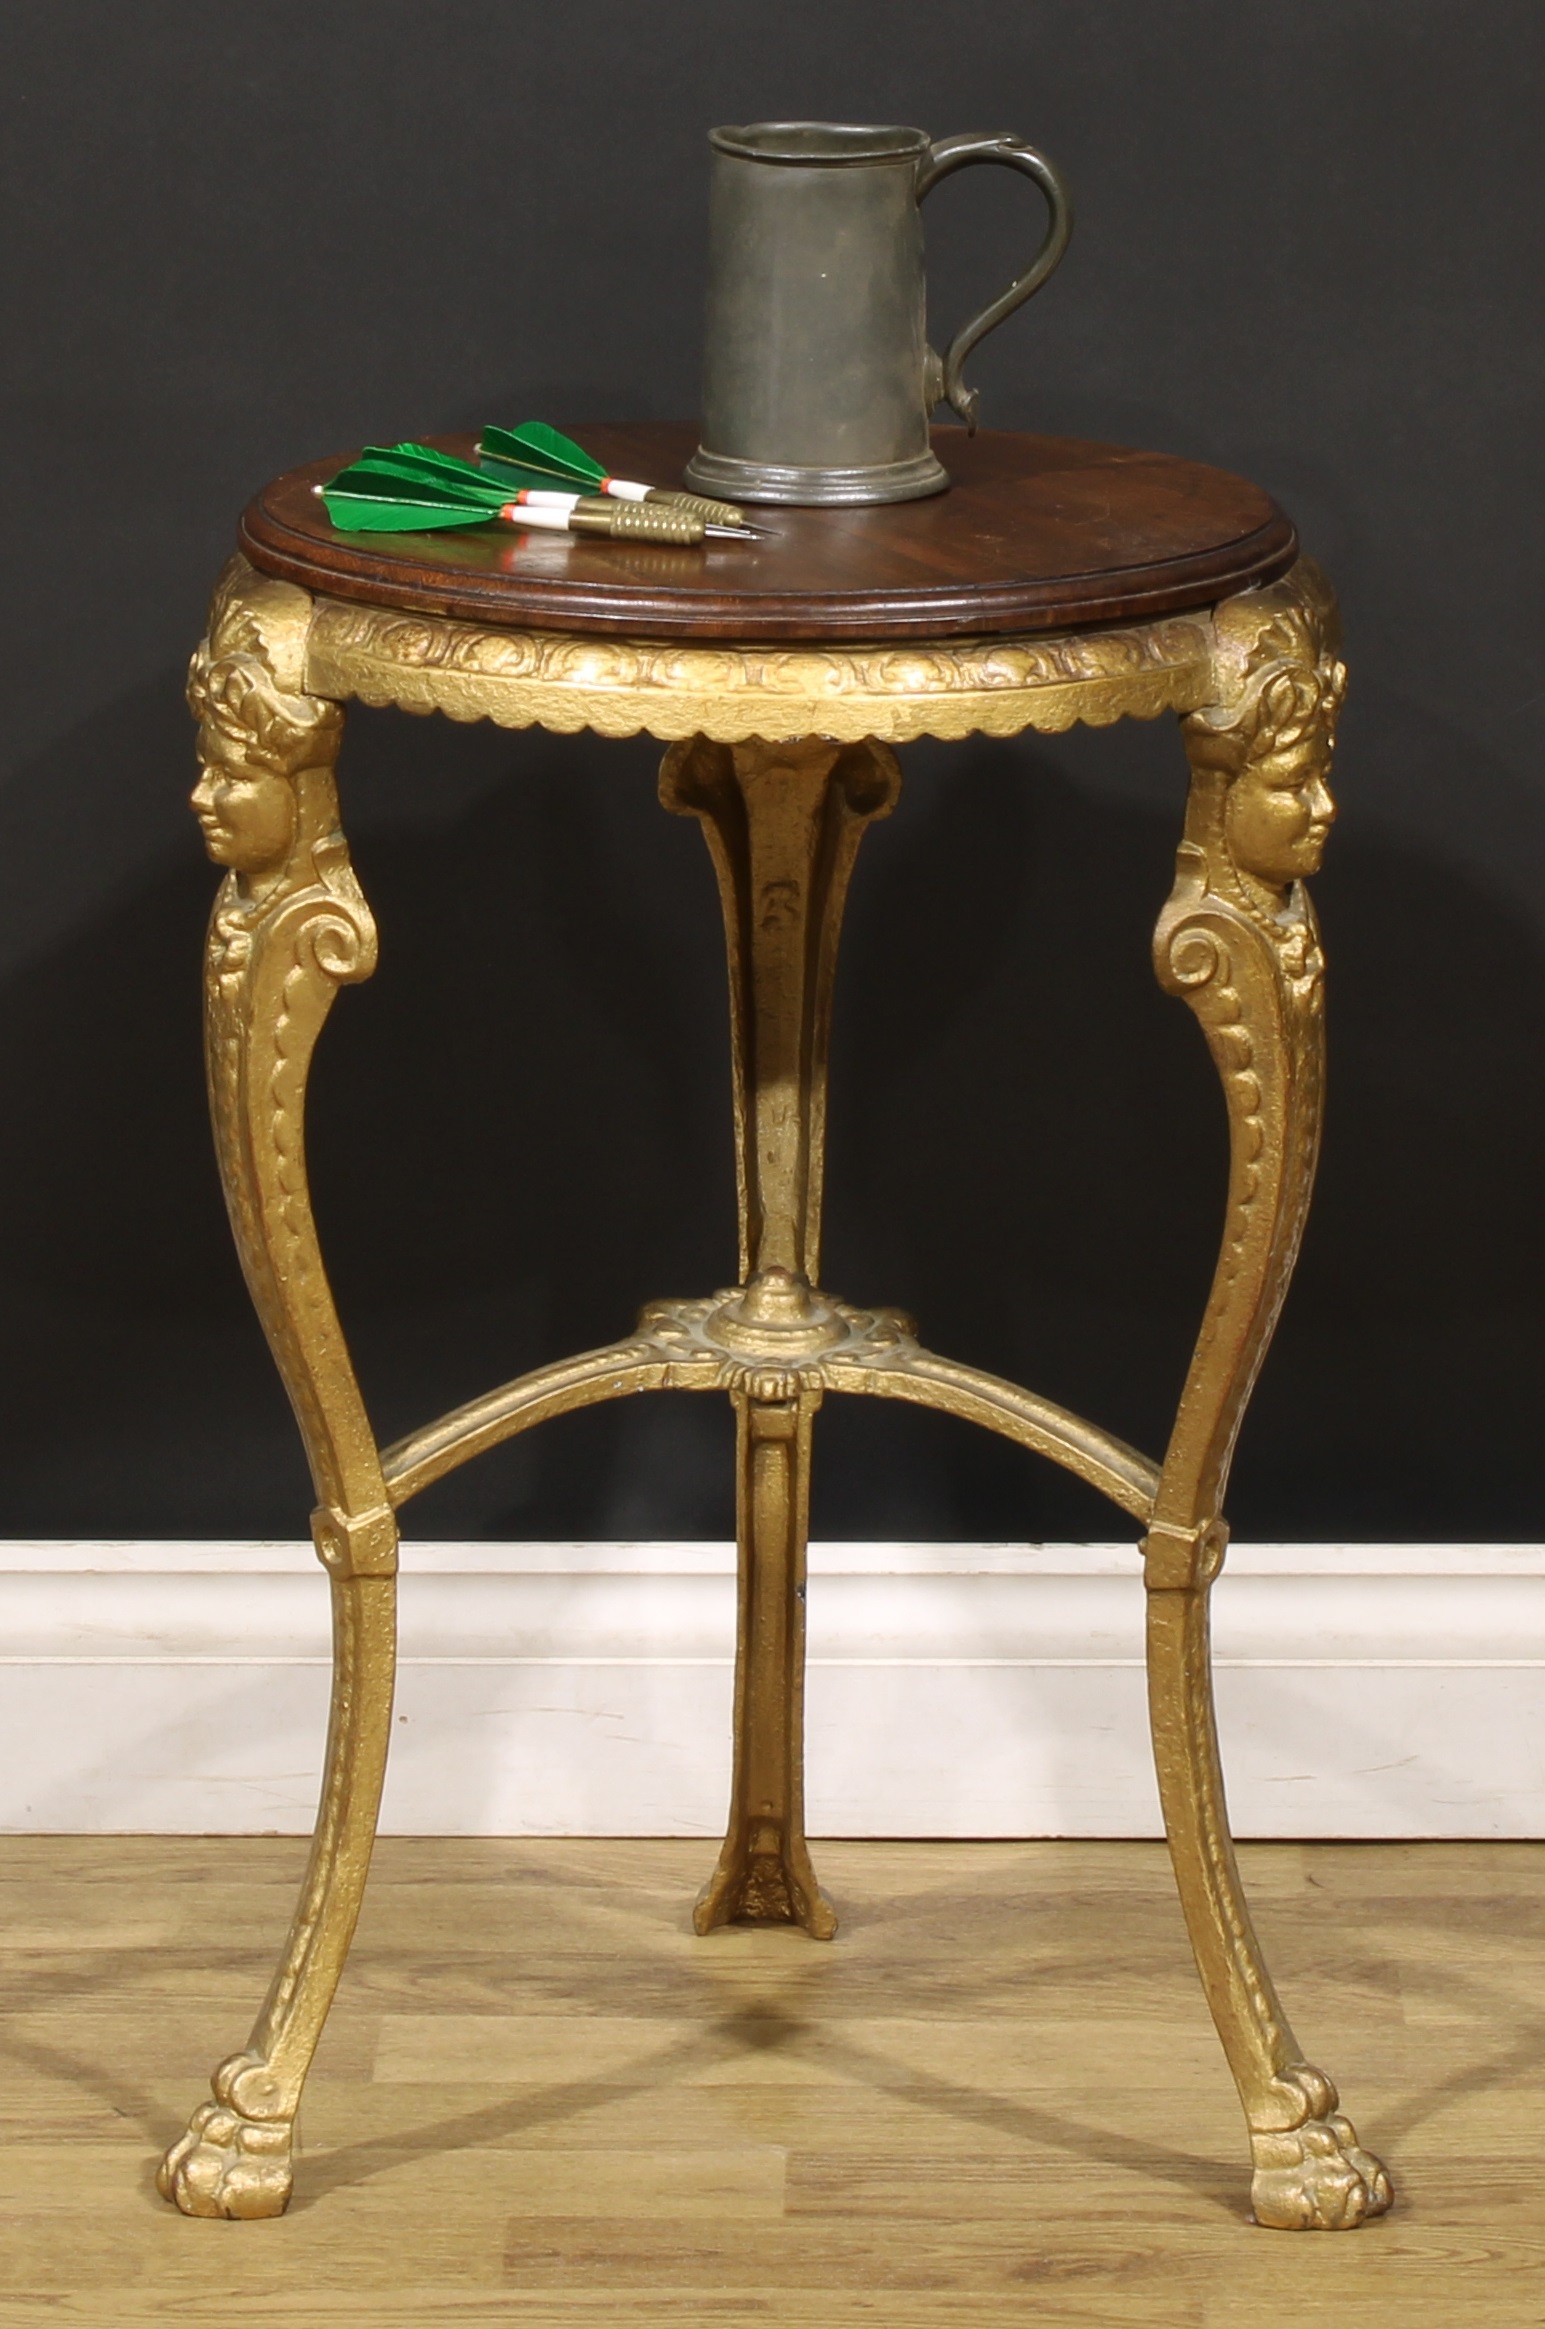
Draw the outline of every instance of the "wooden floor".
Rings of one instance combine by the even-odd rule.
[[[24,1839],[0,1841],[4,2027],[0,2080],[0,2323],[127,2329],[174,2323],[446,2329],[501,2323],[584,2329],[1074,2324],[1506,2329],[1545,2321],[1545,1845],[1255,1846],[1244,1855],[1267,1946],[1307,2052],[1340,2079],[1345,2106],[1397,2177],[1396,2213],[1353,2234],[1292,2236],[1250,2225],[1241,2122],[1191,1968],[1161,1849],[1143,1844],[824,1844],[816,1859],[845,1923],[829,1947],[775,1930],[692,1938],[686,1916],[711,1848],[678,1843],[388,1841],[381,1846],[355,1955],[308,2093],[296,2198],[283,2221],[188,2222],[154,2198],[150,2171],[221,2055],[241,2044],[286,1920],[305,1847],[287,1840]]]

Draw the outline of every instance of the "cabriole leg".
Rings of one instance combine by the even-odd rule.
[[[700,1933],[737,1918],[791,1922],[824,1939],[836,1930],[836,1917],[816,1885],[803,1832],[803,1716],[804,1571],[811,1425],[818,1396],[799,1386],[795,1369],[842,1332],[817,1288],[831,995],[842,908],[864,826],[893,807],[900,778],[893,754],[876,743],[712,744],[699,737],[666,753],[659,784],[666,807],[701,820],[718,879],[728,949],[742,1295],[714,1329],[745,1362],[750,1384],[739,1398],[739,1586],[734,1767],[729,1828],[717,1870],[699,1900],[695,1920]]]
[[[211,855],[228,869],[212,918],[206,964],[206,1039],[212,1113],[224,1189],[244,1272],[301,1427],[318,1495],[312,1534],[333,1586],[333,1695],[322,1794],[308,1871],[286,1949],[246,2050],[220,2065],[207,2102],[161,2164],[159,2189],[187,2214],[255,2218],[281,2213],[290,2195],[292,2130],[302,2086],[352,1939],[370,1859],[389,1739],[395,1658],[396,1531],[377,1454],[323,1268],[309,1199],[304,1150],[304,1095],[315,1043],[340,985],[368,977],[375,964],[375,932],[339,831],[333,771],[343,722],[337,706],[303,692],[304,648],[311,603],[303,591],[258,577],[238,559],[223,577],[190,679],[190,700],[200,721],[201,778],[193,799]]]
[[[1209,1594],[1228,1540],[1220,1510],[1241,1418],[1273,1331],[1298,1252],[1318,1152],[1323,1086],[1323,960],[1304,877],[1317,869],[1334,809],[1326,782],[1345,673],[1336,656],[1334,603],[1319,573],[1304,561],[1284,583],[1228,601],[1218,609],[1216,701],[1183,722],[1193,780],[1175,887],[1157,927],[1154,958],[1161,983],[1195,1011],[1223,1080],[1230,1130],[1230,1175],[1222,1250],[1164,1465],[1145,1551],[1150,1709],[1159,1786],[1176,1877],[1200,1976],[1244,2106],[1254,2156],[1253,2205],[1259,2223],[1282,2229],[1347,2229],[1390,2206],[1391,2186],[1383,2166],[1360,2147],[1328,2077],[1303,2060],[1266,1968],[1245,1902],[1227,1818],[1210,1671]]]

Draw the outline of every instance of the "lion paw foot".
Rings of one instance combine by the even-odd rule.
[[[187,2216],[257,2220],[283,2213],[292,2193],[292,2121],[288,2118],[252,2119],[239,2107],[242,2087],[259,2086],[252,2100],[265,2100],[270,2083],[265,2066],[244,2055],[222,2066],[213,2080],[215,2098],[195,2110],[187,2132],[168,2150],[156,2176],[158,2192]]]
[[[1266,2227],[1290,2230],[1349,2230],[1389,2209],[1393,2195],[1388,2172],[1374,2155],[1361,2148],[1350,2120],[1335,2112],[1307,2120],[1291,2131],[1255,2133],[1252,2137],[1254,2164],[1252,2203],[1257,2222]]]

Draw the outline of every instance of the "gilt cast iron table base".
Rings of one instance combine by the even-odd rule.
[[[227,2060],[160,2172],[160,2190],[190,2215],[265,2217],[286,2207],[300,2091],[349,1949],[371,1854],[389,1741],[394,1677],[398,1509],[468,1458],[550,1417],[648,1389],[723,1391],[737,1410],[740,1571],[733,1782],[728,1835],[694,1913],[700,1934],[733,1919],[779,1919],[826,1939],[837,1929],[805,1844],[802,1794],[803,1586],[812,1420],[829,1392],[898,1398],[972,1420],[1062,1465],[1102,1491],[1142,1529],[1152,1736],[1170,1849],[1198,1969],[1248,2121],[1256,2220],[1278,2228],[1349,2228],[1390,2205],[1390,2181],[1339,2111],[1335,2086],[1301,2056],[1252,1931],[1227,1823],[1211,1688],[1208,1599],[1228,1541],[1221,1507],[1236,1434],[1295,1263],[1316,1161],[1323,1081],[1322,954],[1303,878],[1317,866],[1333,810],[1326,783],[1344,678],[1329,587],[1306,560],[1279,579],[1167,620],[1046,635],[843,645],[688,643],[490,627],[309,592],[236,558],[223,575],[190,682],[203,770],[194,800],[212,856],[227,869],[210,926],[206,981],[209,1085],[222,1176],[246,1277],[301,1426],[316,1485],[315,1546],[331,1580],[335,1652],[332,1712],[315,1840],[290,1938],[246,2049]],[[661,737],[663,804],[701,823],[718,881],[728,945],[740,1220],[738,1284],[707,1298],[653,1303],[620,1341],[525,1374],[384,1449],[376,1446],[330,1292],[308,1195],[302,1119],[312,1051],[338,991],[374,970],[377,936],[341,831],[334,774],[346,698],[522,727]],[[827,1035],[839,922],[860,839],[897,799],[896,743],[1151,717],[1179,714],[1192,776],[1174,886],[1156,925],[1156,974],[1197,1016],[1222,1080],[1232,1150],[1221,1254],[1162,1464],[1035,1393],[929,1351],[898,1312],[855,1310],[818,1289]]]

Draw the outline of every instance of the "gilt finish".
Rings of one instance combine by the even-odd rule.
[[[718,1868],[696,1907],[698,1932],[745,1915],[798,1923],[817,1938],[831,1938],[837,1918],[816,1884],[804,1838],[802,1729],[806,1544],[812,1424],[822,1393],[794,1371],[756,1373],[772,1353],[811,1358],[843,1338],[843,1324],[812,1293],[818,1279],[831,995],[843,904],[864,827],[893,808],[901,780],[893,752],[874,742],[840,746],[821,740],[729,746],[699,739],[667,753],[659,781],[665,807],[701,820],[718,883],[727,941],[742,1295],[714,1311],[707,1331],[723,1344],[750,1355],[754,1367],[732,1392],[737,1414],[737,1533],[740,1551],[735,1702],[735,1760],[729,1828]]]
[[[217,589],[208,638],[193,661],[188,698],[199,723],[201,775],[193,800],[210,855],[227,869],[212,916],[206,959],[206,1048],[213,1123],[224,1190],[244,1273],[301,1428],[319,1501],[312,1530],[333,1591],[334,1687],[322,1792],[312,1854],[286,1949],[246,2049],[215,2070],[212,2093],[161,2165],[159,2188],[190,2215],[261,2216],[280,2213],[291,2194],[291,2132],[300,2092],[352,1938],[370,1859],[386,1760],[394,1679],[396,1528],[377,1453],[329,1290],[311,1212],[304,1151],[304,1094],[313,1050],[339,986],[367,978],[375,966],[376,935],[340,834],[333,769],[343,729],[340,708],[305,693],[301,676],[310,602],[297,588],[254,577],[237,561]]]
[[[1321,576],[1305,562],[1290,582],[1225,603],[1216,612],[1215,698],[1182,723],[1192,782],[1174,889],[1155,930],[1158,979],[1195,1011],[1222,1080],[1230,1129],[1230,1173],[1221,1253],[1144,1539],[1150,1708],[1159,1785],[1179,1887],[1199,1971],[1244,2105],[1254,2156],[1253,2202],[1258,2221],[1280,2228],[1343,2228],[1389,2207],[1392,2188],[1381,2164],[1360,2148],[1328,2077],[1303,2061],[1261,1955],[1241,1886],[1227,1819],[1213,1702],[1207,1604],[1228,1540],[1221,1507],[1237,1434],[1297,1259],[1318,1154],[1324,1082],[1324,963],[1304,878],[1318,870],[1334,811],[1327,780],[1344,683],[1333,600]]]
[[[738,1917],[835,1930],[802,1834],[803,1575],[812,1423],[828,1391],[903,1399],[983,1424],[1090,1481],[1143,1527],[1153,1734],[1171,1853],[1199,1970],[1247,2114],[1258,2221],[1283,2228],[1347,2229],[1390,2204],[1389,2180],[1340,2115],[1333,2085],[1299,2055],[1252,1933],[1229,1838],[1212,1705],[1206,1606],[1227,1538],[1221,1508],[1235,1437],[1294,1265],[1315,1164],[1322,1080],[1322,959],[1303,879],[1317,867],[1333,810],[1326,784],[1342,687],[1330,590],[1310,564],[1211,607],[1097,633],[838,647],[726,645],[526,632],[310,596],[237,560],[223,579],[191,682],[204,766],[195,800],[211,854],[228,869],[212,922],[207,975],[211,1093],[222,1172],[245,1271],[305,1437],[319,1500],[313,1530],[335,1597],[334,1705],[316,1839],[291,1939],[248,2048],[215,2072],[215,2093],[162,2167],[161,2189],[189,2214],[277,2214],[288,2200],[290,2132],[301,2086],[351,1939],[373,1838],[392,1709],[396,1508],[466,1460],[551,1416],[651,1389],[727,1392],[737,1408],[741,1571],[732,1800],[725,1848],[695,1912],[699,1931]],[[741,1252],[738,1284],[705,1298],[655,1302],[618,1342],[531,1370],[378,1452],[326,1283],[307,1196],[302,1117],[310,1054],[338,986],[370,974],[376,938],[338,830],[333,775],[344,698],[474,719],[663,738],[662,799],[701,822],[719,883],[729,960]],[[827,1032],[841,909],[862,830],[896,800],[894,741],[1152,717],[1180,713],[1193,777],[1175,885],[1155,935],[1159,979],[1194,1009],[1220,1070],[1230,1122],[1231,1170],[1221,1255],[1163,1466],[1038,1394],[927,1350],[897,1311],[852,1309],[818,1288]]]
[[[307,682],[315,691],[420,713],[441,710],[459,720],[619,737],[645,733],[663,740],[885,742],[1042,732],[1198,708],[1209,699],[1212,627],[1194,615],[1102,632],[1031,639],[929,640],[889,647],[692,646],[665,641],[500,630],[318,598],[307,651]]]

